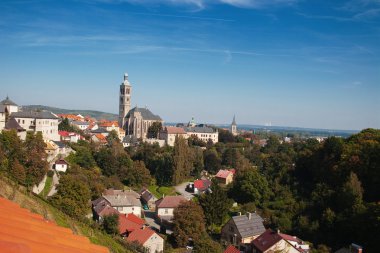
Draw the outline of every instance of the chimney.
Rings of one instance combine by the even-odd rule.
[[[248,218],[248,220],[251,220],[252,218],[252,214],[249,212],[246,213],[246,214]]]
[[[277,234],[281,233],[280,232],[279,228],[278,230],[277,228]]]
[[[363,251],[362,252],[362,247],[359,245],[352,243],[350,247],[350,252],[353,253],[362,253]]]

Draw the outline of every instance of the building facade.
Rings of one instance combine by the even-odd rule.
[[[204,126],[200,127],[201,126],[196,126],[194,127],[184,127],[184,129],[188,136],[196,137],[201,140],[207,143],[210,139],[213,143],[217,143],[219,134],[217,130],[215,131],[213,128]]]
[[[47,111],[17,111],[19,112],[14,112],[10,115],[10,119],[14,119],[18,124],[21,127],[27,131],[37,132],[41,132],[43,136],[44,140],[60,141],[60,137],[58,133],[59,118],[52,113]]]
[[[128,80],[128,75],[126,72],[124,75],[124,80],[122,84],[120,85],[119,100],[119,126],[120,128],[124,128],[126,119],[125,118],[131,108],[131,95],[132,87]]]
[[[143,140],[147,138],[148,129],[154,122],[163,123],[163,121],[158,115],[154,115],[149,109],[145,108],[138,108],[137,106],[128,112],[128,113],[125,118],[125,124],[126,136],[130,136],[131,135],[139,139],[143,139]]]
[[[166,126],[168,127],[165,127],[161,130],[159,135],[160,137],[160,139],[165,140],[165,143],[169,146],[174,146],[176,138],[181,137],[187,140],[188,136],[184,129],[180,127]]]

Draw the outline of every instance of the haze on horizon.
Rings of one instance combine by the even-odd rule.
[[[82,0],[53,1],[4,0],[0,2],[0,100],[7,95],[19,105],[38,104],[68,109],[87,109],[118,113],[118,91],[125,72],[129,72],[129,79],[132,85],[132,105],[146,106],[168,122],[187,122],[193,117],[200,123],[230,124],[234,113],[238,124],[290,126],[297,127],[355,130],[371,127],[380,129],[380,2],[376,0],[318,1],[284,0]]]

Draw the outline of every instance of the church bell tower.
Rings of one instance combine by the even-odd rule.
[[[125,125],[125,117],[130,110],[131,108],[131,85],[128,80],[128,75],[126,72],[124,75],[124,80],[122,84],[120,85],[119,102],[119,127],[124,129]]]

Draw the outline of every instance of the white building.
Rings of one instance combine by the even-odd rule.
[[[10,114],[18,111],[18,105],[11,101],[7,95],[6,99],[2,100],[0,103],[0,133],[5,127],[5,126],[9,119]]]
[[[5,127],[6,118],[5,111],[5,106],[0,104],[0,133]]]
[[[140,195],[137,193],[133,191],[113,190],[106,190],[103,195],[102,198],[104,198],[110,205],[111,206],[121,213],[125,214],[132,213],[140,218],[142,209],[141,208]]]
[[[31,131],[36,133],[41,132],[45,140],[59,141],[60,137],[58,133],[58,129],[59,119],[57,116],[50,112],[46,111],[20,111],[11,113],[10,118],[15,120],[19,126],[27,131]]]
[[[126,240],[130,242],[137,242],[142,245],[145,249],[145,251],[143,252],[150,253],[159,253],[163,252],[164,248],[164,239],[152,230],[149,228],[144,227],[141,229],[137,229],[131,232],[127,238]]]
[[[83,121],[73,121],[72,120],[71,125],[76,127],[83,131],[87,129],[88,127],[89,129],[90,124],[89,122]]]
[[[235,116],[234,114],[233,120],[231,124],[230,131],[232,134],[232,135],[236,136],[237,134],[237,125],[235,120]]]
[[[180,195],[178,196],[167,196],[156,201],[156,216],[161,220],[171,221],[173,219],[174,215],[174,209],[177,208],[180,203],[188,201],[187,199]]]
[[[218,141],[218,134],[219,134],[217,130],[215,132],[212,128],[204,126],[200,127],[201,126],[198,126],[194,127],[184,127],[184,130],[190,138],[190,136],[196,137],[201,140],[207,143],[210,139],[213,143],[217,143]]]
[[[67,168],[68,168],[68,164],[65,160],[61,159],[55,162],[55,166],[54,167],[56,171],[61,172],[66,172]]]
[[[170,146],[174,146],[174,145],[176,138],[180,137],[180,136],[185,139],[189,138],[188,137],[188,136],[184,129],[180,127],[166,126],[168,127],[164,127],[164,129],[160,132],[159,137],[160,135],[160,139],[164,140],[167,145]]]

